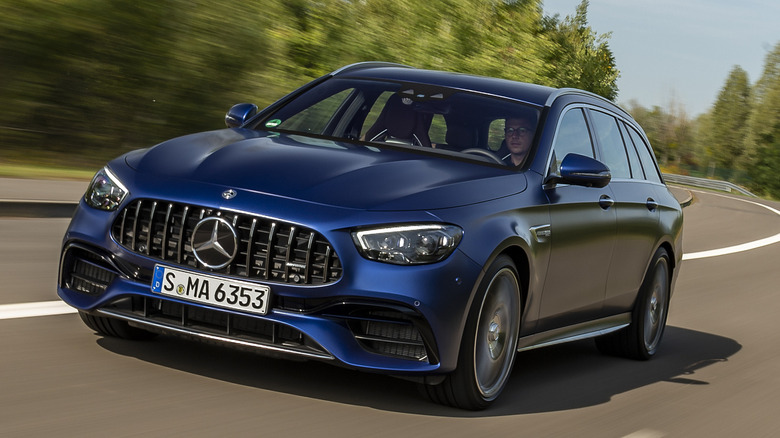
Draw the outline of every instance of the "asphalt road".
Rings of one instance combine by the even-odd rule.
[[[590,340],[519,354],[509,386],[493,408],[476,414],[433,405],[418,394],[414,384],[386,377],[344,370],[320,363],[281,361],[162,336],[146,343],[102,338],[85,327],[76,314],[0,319],[0,436],[317,436],[362,437],[436,436],[623,437],[780,437],[780,317],[780,263],[780,243],[741,252],[685,261],[672,300],[668,328],[658,356],[647,363],[600,356]],[[54,301],[59,245],[68,219],[0,218],[0,308],[7,304]],[[695,191],[693,203],[685,209],[684,243],[687,254],[727,247],[780,234],[780,214],[733,197]],[[761,202],[780,211],[780,204]]]

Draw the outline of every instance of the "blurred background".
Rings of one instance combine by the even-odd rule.
[[[420,67],[499,77],[557,87],[577,87],[618,101],[619,65],[609,47],[610,33],[598,34],[587,23],[588,0],[566,15],[545,16],[542,0],[256,0],[242,3],[219,0],[2,0],[0,10],[0,176],[34,177],[49,175],[87,178],[107,160],[129,150],[151,146],[171,137],[224,127],[224,113],[234,103],[251,102],[263,107],[310,80],[351,63],[370,60],[392,61]],[[664,171],[729,180],[747,186],[755,193],[780,199],[780,42],[768,53],[762,77],[752,85],[739,65],[733,68],[711,110],[691,120],[680,105],[646,108],[636,100],[622,104],[644,126]]]

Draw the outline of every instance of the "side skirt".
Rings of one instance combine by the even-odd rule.
[[[518,346],[517,351],[525,351],[563,343],[596,337],[617,331],[628,326],[631,321],[631,313],[629,312],[596,320],[544,332],[521,337],[518,342]]]

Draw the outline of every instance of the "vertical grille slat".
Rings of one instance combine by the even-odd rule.
[[[138,200],[136,208],[132,227],[131,236],[131,242],[130,247],[134,252],[136,249],[136,240],[138,232],[139,216],[141,210],[142,204],[142,200]]]
[[[273,262],[274,250],[274,242],[276,231],[277,226],[276,222],[272,222],[267,243],[266,252],[265,267],[265,271],[264,278],[267,280],[271,279],[271,266]]]
[[[168,235],[169,224],[170,222],[173,205],[169,203],[167,207],[161,239],[161,245],[160,256],[162,260],[165,260],[167,255]]]
[[[305,262],[304,279],[305,284],[311,281],[311,257],[314,250],[315,238],[315,233],[311,233],[309,237],[307,246]]]
[[[323,282],[327,282],[329,274],[330,261],[330,257],[331,249],[329,245],[326,250],[324,259],[325,259],[323,264],[324,264],[322,280]]]
[[[182,260],[184,247],[184,231],[186,223],[188,218],[189,206],[185,206],[182,215],[182,220],[181,220],[179,233],[177,245],[177,263],[182,264]]]
[[[284,276],[285,280],[290,278],[290,271],[291,267],[290,263],[294,261],[295,244],[295,240],[296,228],[291,226],[287,242],[287,251],[285,261]]]
[[[238,236],[239,250],[231,263],[220,269],[208,269],[209,272],[273,282],[313,285],[325,284],[338,280],[342,274],[340,262],[329,242],[315,231],[293,224],[281,222],[257,216],[191,205],[146,199],[141,199],[131,203],[120,213],[112,227],[112,237],[126,249],[144,256],[186,267],[204,269],[195,257],[190,243],[193,231],[200,220],[210,217],[221,217],[231,223]]]
[[[146,255],[150,255],[150,253],[153,241],[154,229],[154,224],[155,214],[157,206],[157,201],[152,202],[151,210],[149,216],[148,222],[147,235],[146,239],[147,239],[145,251]]]
[[[125,241],[126,236],[125,232],[126,228],[126,222],[128,213],[128,209],[126,209],[122,212],[121,216],[121,220],[120,231],[118,234],[119,235],[119,239],[118,239],[120,244],[124,244],[126,240]]]
[[[226,267],[226,274],[238,274],[239,272],[238,268],[237,263],[233,263]],[[239,227],[238,223],[239,219],[239,215],[233,215],[232,224],[233,228],[237,230]],[[241,242],[240,236],[236,243],[236,246]],[[238,257],[238,252],[235,256]]]
[[[257,224],[257,219],[253,218],[252,222],[247,239],[246,258],[246,267],[245,276],[248,277],[250,276],[251,268],[251,262],[252,258],[253,250],[254,237]]]

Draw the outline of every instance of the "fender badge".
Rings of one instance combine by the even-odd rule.
[[[228,200],[229,200],[237,196],[237,192],[235,190],[231,189],[224,191],[221,196],[222,196],[223,199]]]

